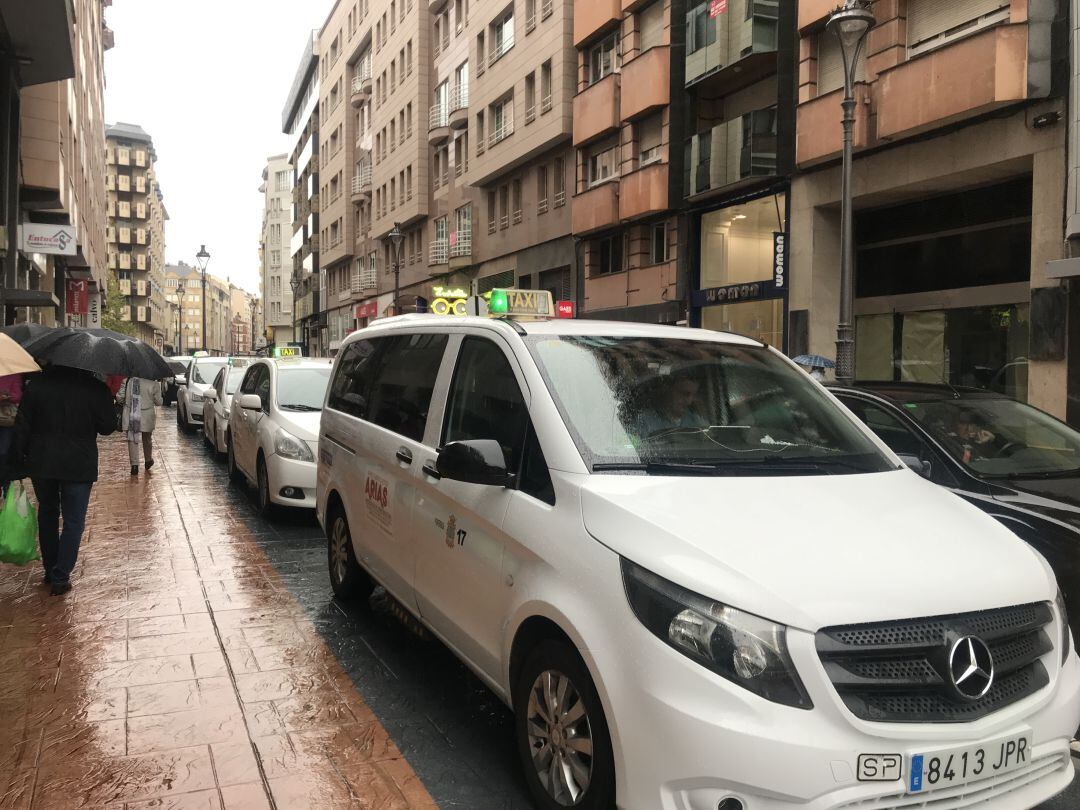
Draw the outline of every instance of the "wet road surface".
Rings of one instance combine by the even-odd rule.
[[[514,754],[511,715],[496,698],[438,643],[410,632],[377,594],[369,605],[343,606],[331,599],[326,573],[325,540],[312,515],[291,514],[267,522],[258,515],[247,492],[232,485],[197,435],[178,435],[166,413],[155,436],[158,464],[150,475],[128,476],[126,446],[119,436],[101,440],[102,462],[73,591],[61,599],[46,595],[37,565],[0,570],[0,808],[337,808],[457,808],[511,810],[530,808]],[[1040,810],[1080,808],[1080,780],[1067,794]]]

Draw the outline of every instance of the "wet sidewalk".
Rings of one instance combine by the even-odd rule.
[[[62,597],[48,596],[38,562],[23,569],[0,565],[0,808],[338,808],[432,808],[436,805],[266,557],[234,502],[220,468],[190,456],[199,450],[170,425],[171,412],[162,411],[156,436],[158,462],[151,474],[129,477],[125,443],[118,436],[100,440],[102,478],[95,488],[73,591]]]

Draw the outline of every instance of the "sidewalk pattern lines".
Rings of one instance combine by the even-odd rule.
[[[248,528],[229,504],[222,477],[203,465],[185,465],[173,431],[159,430],[158,464],[150,475],[129,477],[125,441],[114,437],[100,441],[102,478],[95,490],[73,591],[63,597],[49,597],[37,563],[22,569],[0,566],[0,808],[229,808],[353,808],[399,810],[436,806],[271,565]]]

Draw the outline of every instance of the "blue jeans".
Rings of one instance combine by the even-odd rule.
[[[93,482],[70,482],[51,479],[33,479],[32,483],[38,503],[38,526],[41,555],[46,577],[55,585],[69,582],[71,573],[76,564],[90,498]],[[62,516],[64,529],[59,529]]]

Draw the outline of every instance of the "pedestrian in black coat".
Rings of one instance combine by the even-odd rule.
[[[70,577],[77,560],[92,488],[98,477],[97,435],[109,435],[117,429],[116,417],[108,387],[88,372],[52,365],[34,378],[25,391],[15,425],[14,456],[22,477],[30,476],[38,503],[39,541],[46,583],[51,585],[54,596],[65,593],[71,588]]]

